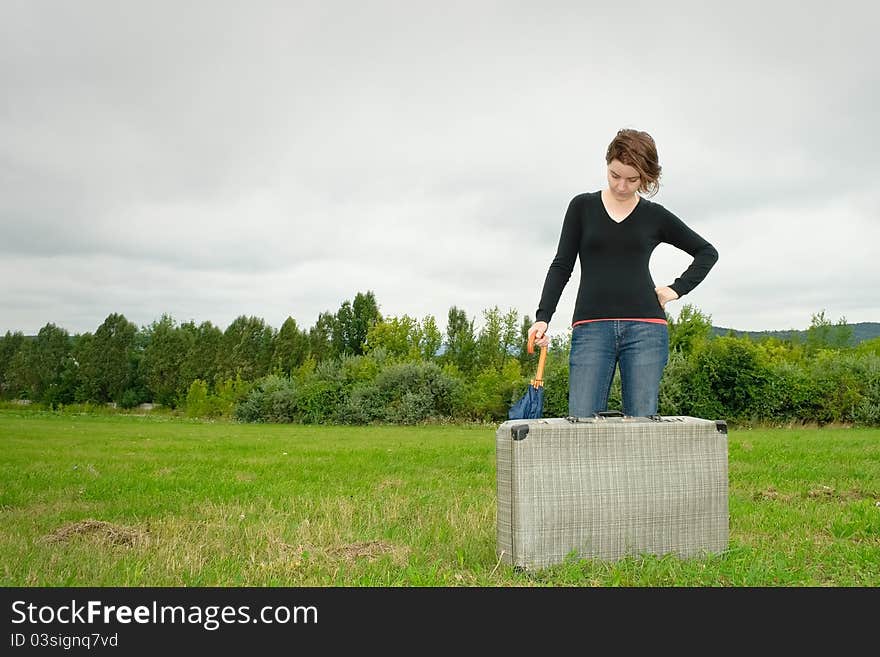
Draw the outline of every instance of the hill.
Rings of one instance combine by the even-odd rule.
[[[719,336],[726,335],[731,332],[738,337],[748,337],[757,340],[773,337],[782,340],[805,341],[808,330],[795,330],[755,331],[743,331],[730,328],[712,326],[713,335]],[[847,325],[853,330],[852,345],[880,336],[880,322],[860,322]]]

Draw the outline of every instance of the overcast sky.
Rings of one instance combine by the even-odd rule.
[[[0,0],[0,329],[34,334],[49,321],[74,333],[93,331],[114,311],[143,327],[167,312],[180,322],[209,320],[224,329],[237,315],[258,315],[277,329],[291,315],[303,329],[359,292],[373,290],[384,315],[435,316],[442,329],[453,304],[478,320],[492,306],[533,317],[570,198],[606,186],[604,151],[619,128],[645,129],[655,138],[663,168],[661,192],[654,198],[718,248],[720,260],[698,289],[666,307],[675,317],[684,303],[694,304],[720,326],[749,330],[805,328],[820,309],[832,320],[880,321],[880,213],[876,195],[880,173],[879,6],[875,1],[792,2],[479,2],[211,2]],[[669,284],[689,265],[690,255],[661,244],[650,262],[656,284]],[[550,326],[562,333],[570,323],[579,278],[577,265]]]

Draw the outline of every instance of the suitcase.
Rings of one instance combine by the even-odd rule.
[[[571,556],[615,561],[627,555],[672,554],[685,558],[725,551],[729,543],[727,422],[683,416],[630,417],[615,413],[602,413],[590,418],[555,418],[505,421],[496,432],[497,520],[497,554],[502,562],[525,569],[539,569],[559,563]]]

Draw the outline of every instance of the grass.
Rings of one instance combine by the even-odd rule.
[[[851,586],[880,586],[880,429],[732,429],[729,438],[730,502],[730,549],[722,554],[688,561],[670,557],[632,557],[613,563],[573,559],[543,571],[528,574],[498,563],[496,554],[494,430],[493,426],[345,427],[241,424],[187,420],[165,416],[79,415],[0,409],[0,555],[2,586]]]

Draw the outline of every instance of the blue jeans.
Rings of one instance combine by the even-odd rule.
[[[598,412],[607,410],[608,399],[616,367],[620,367],[621,388],[624,414],[632,416],[649,416],[657,413],[660,380],[668,359],[669,341],[667,324],[622,320],[603,320],[578,325],[573,328],[570,355],[569,390],[569,414],[578,417],[589,417]]]

